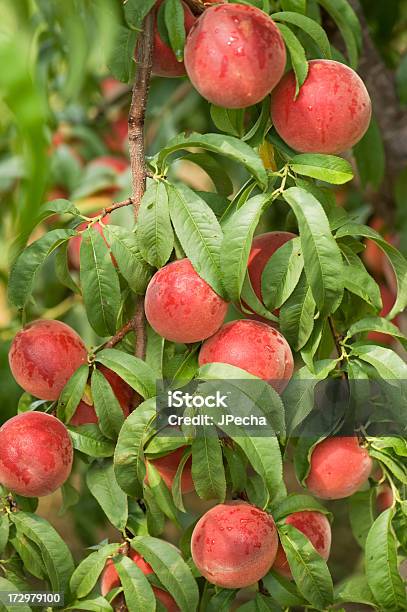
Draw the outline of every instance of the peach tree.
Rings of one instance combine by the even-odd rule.
[[[357,71],[370,35],[359,3],[342,0],[248,0],[236,2],[193,0],[138,0],[64,3],[26,0],[15,8],[2,3],[5,27],[0,40],[2,106],[5,111],[5,141],[0,162],[0,187],[6,203],[4,237],[11,263],[5,274],[13,317],[6,330],[10,372],[20,388],[18,404],[0,429],[0,608],[76,610],[260,611],[369,609],[396,612],[407,609],[404,560],[407,556],[406,338],[400,328],[407,301],[407,263],[403,236],[390,236],[381,207],[370,224],[371,207],[384,182],[392,183],[391,201],[403,201],[405,173],[390,177],[375,102]],[[58,491],[62,494],[61,514],[74,517],[83,534],[83,550],[70,551],[69,538],[59,534],[37,501]],[[349,546],[359,562],[355,571],[336,571],[331,554]],[[399,96],[405,99],[405,67],[398,70]],[[342,542],[335,520],[353,533]],[[402,230],[405,217],[399,209],[397,221]]]

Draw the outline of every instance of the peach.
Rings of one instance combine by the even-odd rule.
[[[343,64],[332,60],[314,60],[309,62],[309,73],[295,100],[296,81],[293,70],[285,75],[272,94],[271,115],[274,126],[278,133],[289,146],[300,152],[334,154],[340,153],[353,146],[362,138],[369,126],[371,115],[371,101],[365,85],[355,71]]]
[[[250,252],[248,262],[248,273],[252,287],[258,299],[263,302],[261,286],[262,286],[262,275],[268,261],[275,252],[288,241],[296,237],[293,233],[282,231],[274,231],[258,235],[254,238]]]
[[[148,464],[152,463],[169,489],[171,489],[176,473],[184,451],[185,447],[181,447],[175,451],[156,459],[149,459],[147,462],[147,473],[146,480],[148,484]],[[194,490],[194,484],[191,473],[192,463],[192,457],[189,457],[184,467],[181,480],[181,489],[183,493],[188,493]]]
[[[129,415],[133,396],[133,389],[126,383],[114,372],[104,366],[100,366],[99,370],[105,377],[110,384],[114,393],[120,404],[125,418]],[[70,421],[70,424],[76,426],[92,423],[97,423],[98,421],[94,406],[88,404],[82,400],[79,404],[73,416]]]
[[[67,382],[73,374],[79,367],[87,362],[87,351],[79,335],[66,324],[56,320],[37,320],[27,325],[17,333],[12,343],[9,354],[9,362],[12,373],[18,384],[27,392],[38,398],[48,400],[56,400]]]
[[[381,513],[393,506],[394,501],[394,497],[393,492],[390,486],[386,484],[381,487],[381,489],[377,496],[376,503],[378,512]]]
[[[173,51],[162,39],[159,33],[157,22],[157,15],[158,9],[162,2],[163,1],[157,2],[157,7],[155,19],[154,41],[153,60],[153,65],[152,70],[154,75],[165,77],[177,77],[184,76],[186,73],[184,63],[178,61]],[[183,3],[184,15],[184,22],[186,33],[188,33],[196,21],[196,18],[187,5]]]
[[[129,166],[129,162],[123,158],[106,155],[107,156],[101,156],[96,158],[89,163],[89,167],[103,167],[112,169],[116,173],[120,174],[126,170],[127,170]]]
[[[191,541],[191,549],[193,561],[200,572],[209,582],[218,586],[231,589],[247,587],[261,579],[270,569],[275,559],[278,545],[278,539],[276,527],[272,516],[254,506],[243,502],[237,501],[229,503],[217,505],[204,514],[195,526]]]
[[[112,122],[108,132],[104,135],[104,140],[107,146],[111,151],[116,153],[123,154],[127,148],[128,134],[128,120],[126,115],[122,114],[112,121]]]
[[[331,543],[331,529],[329,521],[325,515],[317,511],[299,511],[290,515],[285,518],[284,522],[293,526],[304,534],[308,538],[315,549],[325,561],[329,558]],[[281,544],[279,545],[275,561],[272,569],[290,580],[292,576],[285,552]]]
[[[56,417],[40,412],[26,412],[9,419],[0,429],[0,481],[3,486],[20,495],[27,497],[40,497],[50,494],[60,487],[67,479],[71,472],[73,457],[73,449],[71,439],[65,426]]]
[[[380,285],[380,291],[382,299],[383,305],[382,311],[380,312],[380,316],[385,317],[391,310],[396,300],[396,296],[384,285]],[[368,333],[368,339],[374,342],[382,344],[390,345],[393,343],[393,339],[391,335],[375,331],[373,331]],[[392,320],[392,324],[399,325],[399,318],[397,316]]]
[[[283,75],[286,62],[286,53],[283,39],[277,27],[270,17],[256,7],[237,4],[221,4],[209,8],[203,13],[189,33],[185,47],[185,67],[191,82],[201,95],[210,102],[219,106],[229,108],[242,108],[253,105],[263,100],[277,84]]]
[[[282,334],[275,329],[264,323],[250,320],[236,320],[226,324],[213,336],[205,341],[200,351],[199,362],[201,366],[208,363],[226,363],[240,368],[269,382],[280,393],[286,386],[293,373],[293,358],[290,347]]]
[[[75,270],[80,270],[80,252],[82,241],[82,236],[78,235],[70,239],[68,245],[68,257],[69,263],[71,268]],[[98,221],[92,225],[100,235],[104,238],[103,228]],[[89,224],[89,223],[85,221],[76,227],[76,231],[80,232],[86,230]],[[102,220],[104,224],[108,224],[110,220],[110,215],[105,215]],[[89,216],[94,217],[99,216],[99,212],[96,212]],[[105,239],[106,245],[107,243]]]
[[[360,446],[358,437],[330,437],[317,444],[312,452],[311,458],[310,471],[306,481],[307,488],[316,496],[323,499],[340,499],[348,497],[355,493],[368,479],[372,469],[372,461],[366,449]]]
[[[365,249],[363,253],[362,258],[367,268],[377,277],[381,277],[383,274],[383,268],[386,257],[384,253],[373,240],[367,239]],[[373,217],[369,224],[371,228],[380,233],[382,233],[384,226],[384,222],[382,218],[378,217]],[[385,240],[389,241],[391,236],[387,233],[384,236]]]
[[[107,562],[101,578],[101,592],[103,596],[106,596],[111,590],[120,586],[120,580],[116,569],[112,560],[110,558]],[[153,586],[152,588],[157,600],[161,602],[168,612],[178,612],[179,609],[171,595],[167,592],[157,587]],[[141,555],[132,549],[130,549],[129,556],[145,575],[152,574],[154,573],[150,565],[145,561]]]
[[[214,334],[222,324],[226,315],[228,304],[220,297],[214,291],[197,273],[188,259],[183,259],[171,263],[159,270],[152,278],[147,288],[145,300],[145,311],[148,322],[159,335],[171,341],[181,343],[191,343],[203,340]]]

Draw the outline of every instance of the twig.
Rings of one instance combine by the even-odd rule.
[[[123,326],[111,339],[104,344],[102,348],[112,348],[122,341],[127,334],[134,329],[134,323],[135,315],[132,319]]]
[[[123,207],[125,207],[133,204],[133,199],[134,198],[130,197],[120,202],[113,203],[113,204],[103,209],[102,213],[101,213],[103,216]]]
[[[338,357],[342,357],[342,349],[340,344],[340,340],[335,328],[333,321],[331,317],[328,317],[328,321],[329,325],[335,345],[338,355]]]
[[[185,4],[188,5],[191,10],[195,15],[199,15],[203,13],[205,9],[205,0],[184,0]]]

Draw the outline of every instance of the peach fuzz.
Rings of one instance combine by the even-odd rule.
[[[161,0],[157,4],[155,15],[154,40],[153,59],[153,65],[152,70],[154,75],[164,77],[180,77],[186,74],[184,63],[178,61],[173,50],[167,43],[163,41],[160,35],[157,23],[157,16],[159,8],[163,1]],[[196,20],[196,18],[188,6],[184,3],[182,3],[184,11],[184,23],[186,34],[190,31]]]
[[[325,515],[320,512],[314,511],[300,511],[287,516],[284,521],[287,524],[291,525],[300,531],[308,538],[315,549],[325,561],[329,558],[331,543],[331,529],[329,521]],[[290,580],[292,576],[285,552],[281,544],[279,544],[277,554],[272,569]]]
[[[214,334],[222,324],[226,315],[228,304],[220,297],[214,291],[197,273],[188,259],[183,259],[168,264],[157,272],[151,280],[146,291],[145,304],[146,319],[157,333],[168,340],[180,343],[191,343],[203,340]]]
[[[275,559],[278,543],[277,530],[272,516],[252,505],[237,501],[215,506],[203,515],[194,528],[191,541],[191,549],[193,561],[203,576],[211,583],[221,587],[230,589],[247,587],[261,579],[270,569]]]
[[[110,558],[107,562],[101,578],[101,593],[104,597],[113,589],[119,587],[121,583],[116,569],[112,560]],[[157,587],[152,586],[152,588],[157,600],[166,608],[167,612],[178,612],[179,609],[171,595],[165,591]],[[132,549],[130,549],[129,556],[139,568],[146,575],[154,573],[150,565],[145,561],[141,555]]]
[[[56,400],[67,382],[73,374],[79,367],[87,362],[87,351],[79,335],[66,324],[56,320],[37,320],[26,325],[14,338],[9,353],[9,362],[12,373],[18,384],[27,392],[38,398],[46,400]]]
[[[237,4],[221,4],[217,6],[210,6],[200,17],[188,35],[185,47],[185,66],[191,82],[201,95],[215,105],[228,108],[242,108],[253,105],[263,100],[277,84],[283,75],[286,62],[286,52],[283,39],[277,27],[268,15],[256,7]]]
[[[308,153],[338,154],[352,147],[362,138],[369,126],[371,115],[371,101],[365,85],[356,72],[345,65],[331,60],[311,60],[309,64],[309,72],[307,78],[301,88],[298,96],[295,100],[296,82],[294,72],[290,71],[279,83],[272,95],[271,115],[274,126],[281,138],[291,147],[299,152]]]
[[[324,440],[316,445],[311,454],[310,471],[306,481],[306,486],[313,495],[322,499],[340,499],[348,497],[357,492],[362,485],[366,483],[372,470],[373,463],[366,449],[360,446],[358,437],[331,437]]]
[[[130,412],[131,404],[134,393],[131,387],[121,378],[114,372],[103,366],[98,368],[110,384],[114,393],[122,408],[124,417],[127,418]],[[98,421],[94,406],[88,404],[82,400],[79,404],[70,422],[71,425],[78,426],[85,424],[94,423],[95,425]]]
[[[0,481],[3,486],[20,495],[27,497],[40,497],[51,494],[61,486],[67,479],[71,472],[73,457],[73,448],[69,434],[65,426],[56,417],[40,412],[26,412],[9,419],[0,429]]]
[[[279,392],[283,391],[291,377],[293,372],[293,358],[291,350],[283,335],[275,329],[264,323],[251,320],[236,320],[226,324],[213,336],[205,341],[200,351],[199,358],[199,366],[209,363],[224,363],[238,367],[268,382]]]
[[[146,463],[146,468],[147,472],[146,479],[148,485],[148,467],[150,463],[156,468],[162,479],[168,488],[171,489],[176,473],[184,451],[186,447],[182,447],[166,455],[155,459],[149,459]],[[194,491],[194,484],[191,471],[192,465],[192,457],[189,457],[184,467],[181,480],[181,489],[183,493],[188,493]]]

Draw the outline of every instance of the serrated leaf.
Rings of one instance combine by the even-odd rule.
[[[192,476],[197,494],[200,498],[205,500],[216,499],[221,503],[225,500],[226,492],[226,483],[222,452],[215,426],[202,425],[199,429],[199,435],[192,442]]]
[[[290,166],[293,171],[298,174],[310,177],[333,184],[343,184],[353,179],[353,171],[349,162],[342,158],[333,155],[313,154],[299,154],[290,159]]]
[[[98,502],[110,522],[119,530],[123,532],[127,523],[128,511],[127,496],[117,483],[112,461],[105,461],[103,462],[94,462],[89,468],[86,475],[86,483],[92,494]]]
[[[167,191],[164,183],[160,182],[153,182],[147,189],[142,199],[139,211],[137,226],[137,238],[140,251],[144,259],[154,267],[161,268],[169,259],[174,246],[174,237],[169,212]]]
[[[111,250],[121,273],[128,283],[131,290],[137,294],[143,295],[154,271],[150,266],[143,258],[139,249],[137,239],[135,234],[127,229],[119,226],[109,225],[104,231],[108,238]]]
[[[76,427],[68,426],[73,445],[75,449],[83,453],[92,457],[111,457],[114,452],[114,443],[110,440],[104,437],[97,425],[91,424],[87,424]]]
[[[115,567],[118,573],[123,588],[126,604],[129,611],[144,610],[153,611],[156,607],[155,597],[149,582],[142,571],[130,558],[121,555],[113,559]]]
[[[17,259],[11,270],[8,287],[9,299],[17,308],[23,308],[31,294],[36,274],[47,258],[55,249],[71,237],[76,235],[75,230],[63,229],[56,229],[47,233],[24,249]]]
[[[114,349],[105,349],[96,354],[96,360],[117,374],[130,386],[144,398],[152,397],[156,395],[156,379],[154,371],[142,360],[127,353]]]

